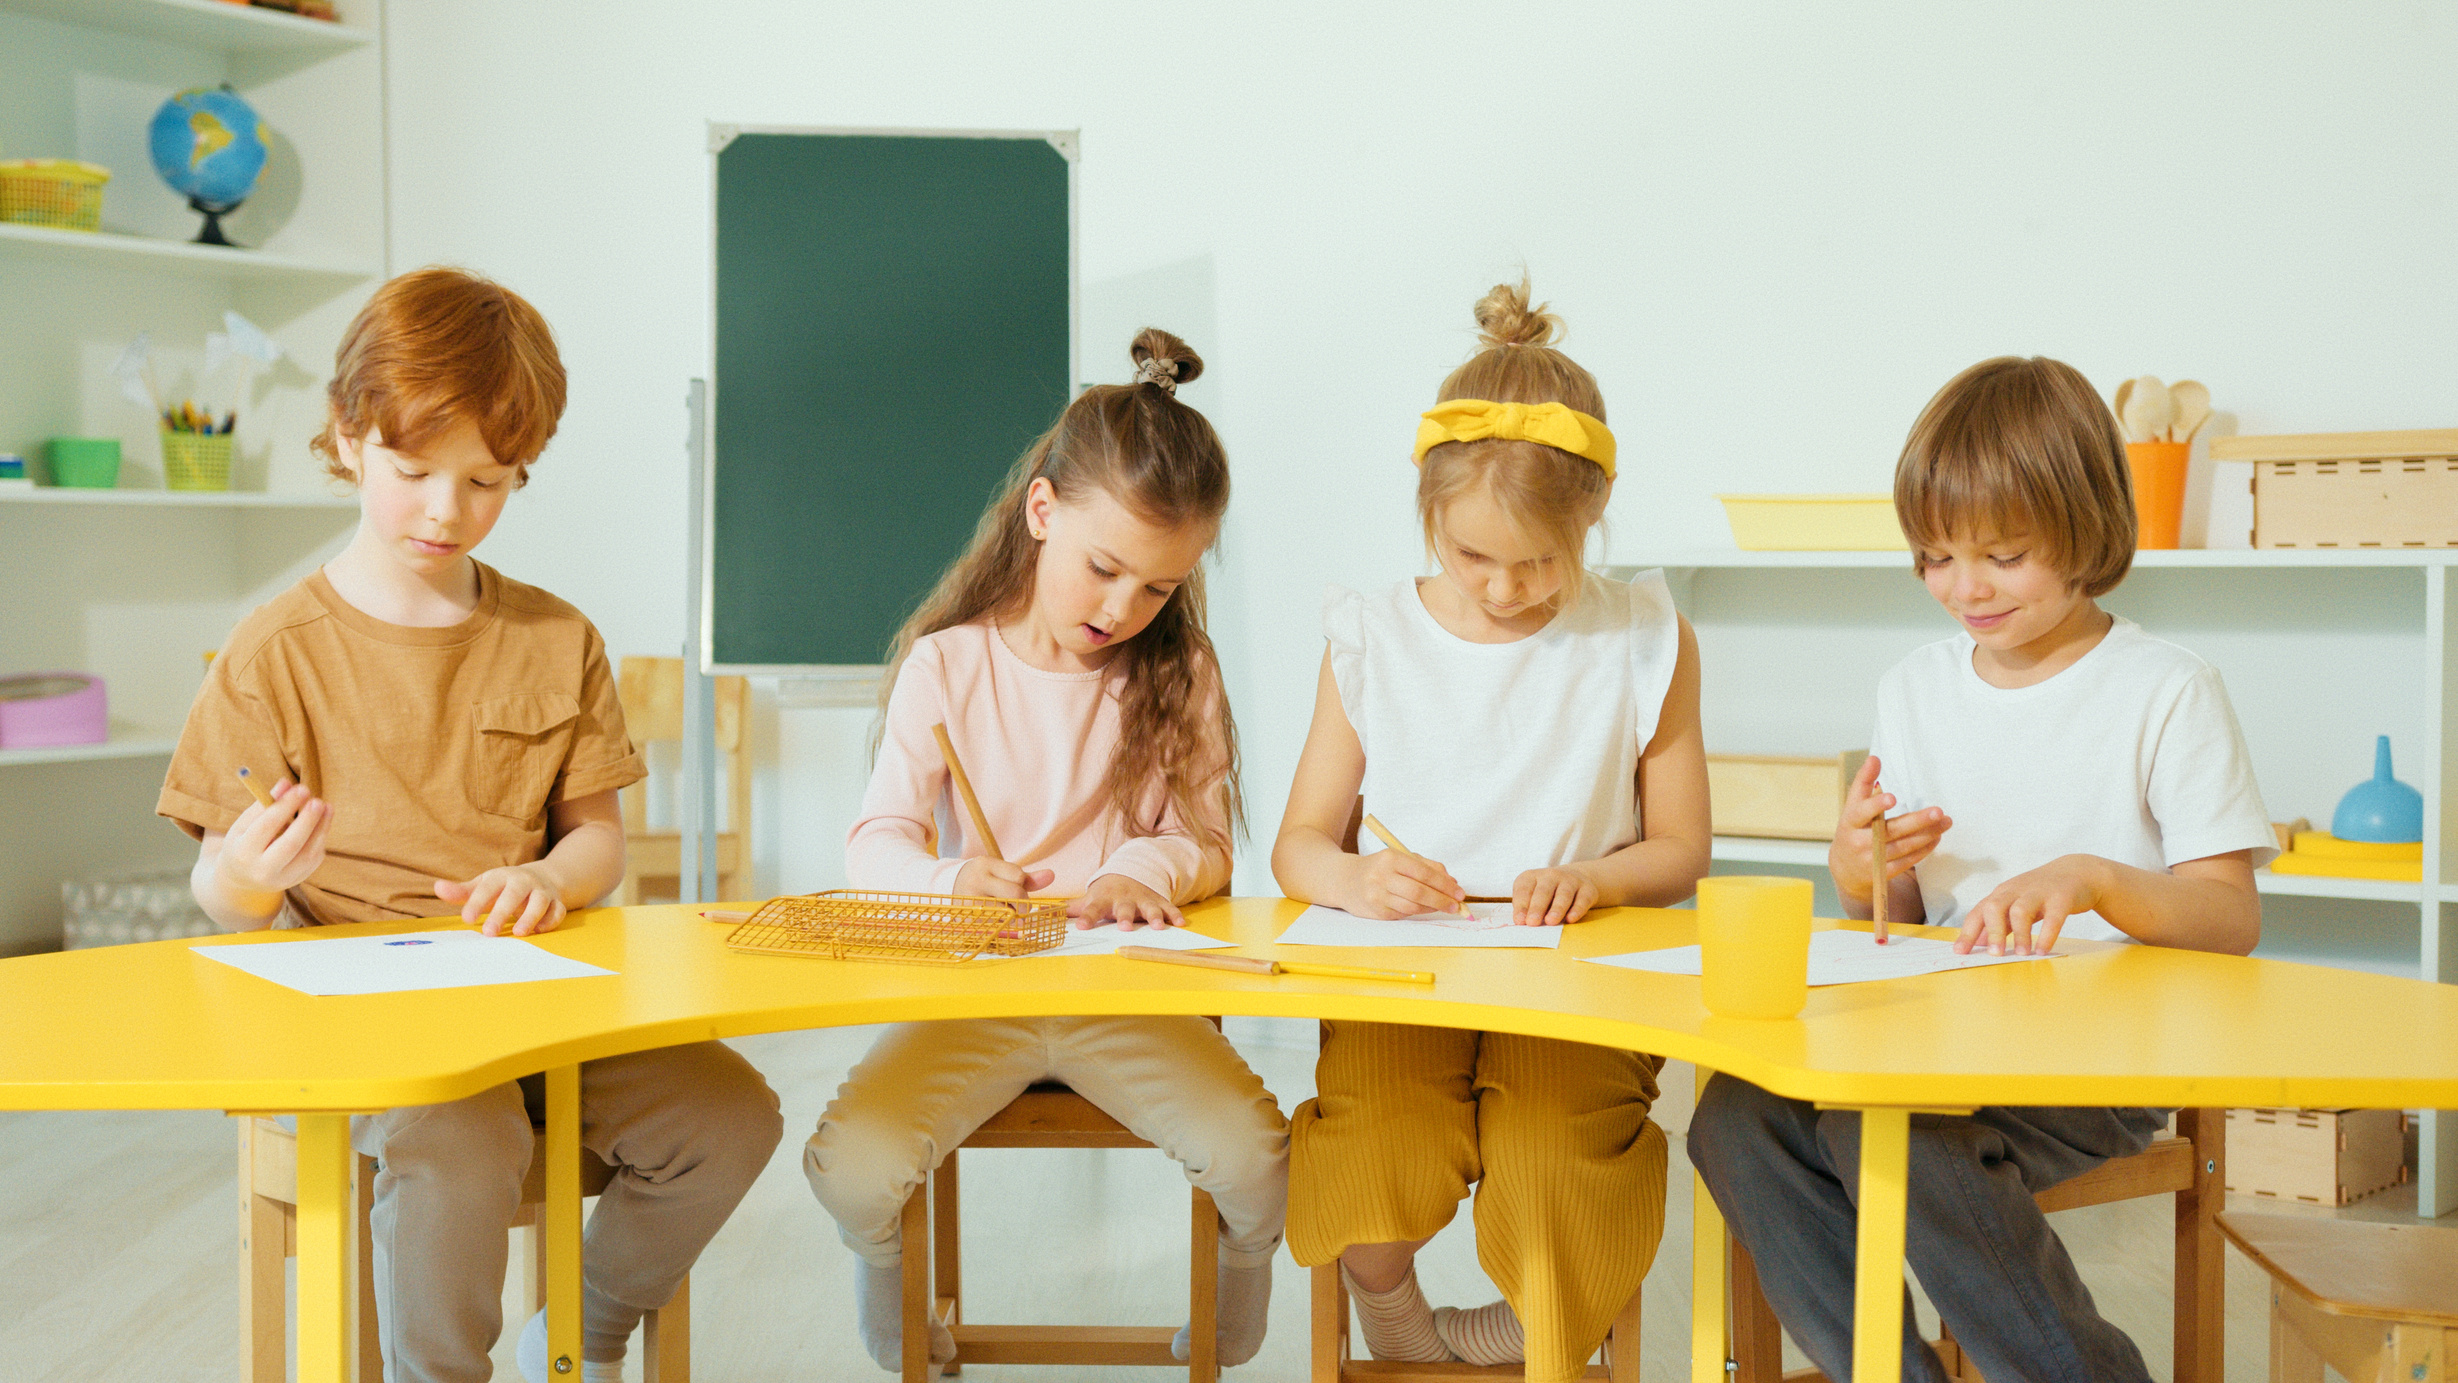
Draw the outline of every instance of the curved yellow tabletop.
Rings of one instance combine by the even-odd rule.
[[[311,998],[189,953],[194,948],[298,939],[298,933],[154,943],[0,961],[0,1108],[198,1108],[358,1112],[459,1098],[510,1078],[608,1055],[695,1040],[801,1028],[958,1017],[1119,1013],[1215,1013],[1367,1020],[1520,1032],[1649,1051],[1726,1071],[1792,1097],[1848,1105],[2089,1104],[2458,1107],[2458,988],[2325,968],[2120,945],[2069,942],[2066,959],[1812,991],[1802,1018],[1779,1022],[1713,1019],[1701,1008],[1698,980],[1585,964],[1575,958],[1693,942],[1690,911],[1618,909],[1567,929],[1560,950],[1351,950],[1270,945],[1299,907],[1283,899],[1237,899],[1190,908],[1194,928],[1241,944],[1237,952],[1435,971],[1433,986],[1289,976],[1267,978],[1102,957],[989,961],[943,967],[733,954],[722,947],[726,929],[681,906],[589,910],[538,941],[548,949],[620,972],[610,977],[386,995]],[[434,928],[428,921],[331,930],[331,934]]]

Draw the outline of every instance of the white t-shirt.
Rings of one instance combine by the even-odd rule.
[[[1365,750],[1364,805],[1411,850],[1443,864],[1470,895],[1507,897],[1521,871],[1607,856],[1640,838],[1636,778],[1641,754],[1652,739],[1679,654],[1678,617],[1660,572],[1649,571],[1626,584],[1587,573],[1580,603],[1525,639],[1499,644],[1470,643],[1441,628],[1411,579],[1370,597],[1336,586],[1325,594],[1324,625],[1341,703]],[[1380,845],[1368,835],[1359,846],[1369,853]]]
[[[1963,634],[1919,648],[1881,680],[1872,751],[1881,760],[1880,785],[1899,799],[1891,815],[1941,806],[1953,822],[1937,850],[1916,867],[1928,924],[1950,927],[2003,881],[2066,854],[2085,853],[2157,872],[2191,859],[2250,849],[2257,867],[2276,855],[2275,844],[2245,745],[2218,672],[2191,653],[2118,616],[2102,641],[2069,667],[2038,684],[2009,690],[1988,685],[1973,668],[1974,640]],[[2123,941],[2127,936],[2095,913],[2081,913],[2063,928],[2066,936]]]

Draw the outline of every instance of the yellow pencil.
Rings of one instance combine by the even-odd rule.
[[[1437,979],[1431,972],[1402,971],[1284,961],[1240,956],[1225,956],[1130,945],[1119,947],[1116,954],[1128,959],[1261,975],[1297,974],[1325,977],[1431,984]]]
[[[1873,821],[1871,830],[1873,875],[1874,879],[1872,906],[1873,934],[1876,943],[1882,945],[1888,943],[1888,904],[1889,882],[1886,876],[1887,857],[1887,824],[1882,810]]]
[[[1384,843],[1389,849],[1412,856],[1416,854],[1405,846],[1371,813],[1363,815],[1362,824]],[[1464,915],[1467,900],[1464,894],[1457,905]],[[1426,982],[1431,982],[1431,976],[1425,976]]]
[[[254,798],[260,807],[269,808],[274,807],[274,799],[259,782],[254,779],[247,767],[242,766],[237,769],[238,777]]]

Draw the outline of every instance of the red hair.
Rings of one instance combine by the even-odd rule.
[[[351,324],[337,352],[335,372],[327,390],[331,419],[310,447],[326,458],[328,472],[338,479],[355,479],[339,460],[336,435],[363,442],[372,432],[389,450],[416,455],[422,446],[467,421],[473,423],[494,458],[514,468],[516,488],[557,428],[566,400],[566,376],[549,325],[531,304],[508,289],[460,268],[430,267],[402,275],[381,286]]]

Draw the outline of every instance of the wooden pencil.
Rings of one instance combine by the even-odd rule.
[[[1872,903],[1873,936],[1876,944],[1885,945],[1888,940],[1888,899],[1890,884],[1886,873],[1888,856],[1887,821],[1882,810],[1874,819],[1871,830],[1872,865],[1874,885]]]
[[[1269,976],[1286,974],[1415,983],[1434,983],[1436,978],[1432,973],[1273,960],[1261,958],[1216,955],[1126,944],[1118,948],[1115,954],[1128,959]]]
[[[989,825],[950,738],[945,723],[934,724],[934,733],[945,762],[974,828],[989,858],[1004,862],[1004,855]]]
[[[237,769],[237,776],[261,808],[271,808],[274,804],[274,799],[267,791],[252,775],[248,767],[242,766]]]

